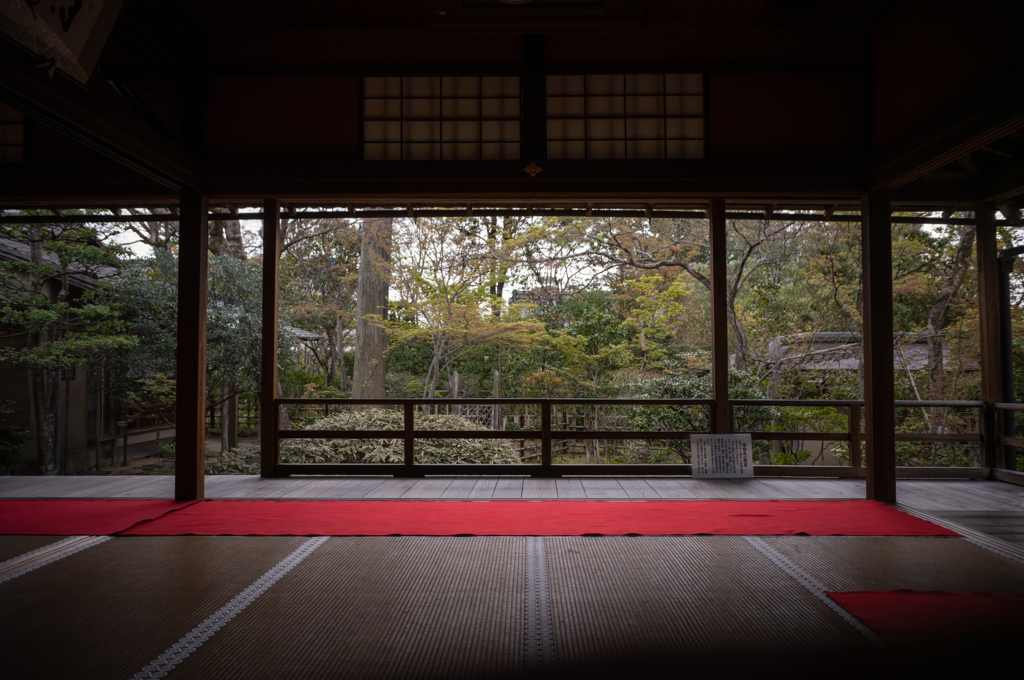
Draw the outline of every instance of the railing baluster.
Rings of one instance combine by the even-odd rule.
[[[547,401],[541,402],[541,409],[542,421],[541,426],[542,440],[542,450],[541,463],[542,467],[550,467],[552,464],[552,445],[551,422],[551,404]]]
[[[862,462],[861,443],[861,405],[850,405],[848,413],[848,427],[850,435],[850,442],[849,446],[850,462],[851,467],[861,467]]]
[[[404,465],[409,466],[414,466],[414,421],[415,405],[411,402],[407,402],[403,405],[404,413]]]
[[[274,411],[273,424],[273,432],[269,434],[269,438],[272,448],[272,469],[271,474],[276,476],[276,468],[281,462],[280,458],[281,446],[281,411],[282,405],[275,402],[273,406]],[[266,438],[266,432],[262,435]]]

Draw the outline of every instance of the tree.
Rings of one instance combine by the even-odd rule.
[[[434,397],[442,369],[451,384],[455,361],[476,348],[488,343],[522,346],[537,345],[543,330],[542,324],[525,317],[522,305],[511,305],[489,294],[493,279],[494,260],[490,256],[489,245],[457,218],[438,218],[405,225],[393,270],[402,318],[386,321],[378,317],[372,322],[387,328],[393,344],[423,342],[429,347],[430,359],[423,385],[423,397]]]
[[[944,333],[948,310],[952,301],[959,291],[968,272],[975,238],[976,227],[972,225],[964,225],[960,230],[955,252],[950,260],[945,260],[943,268],[945,276],[936,299],[928,312],[926,326],[928,337],[928,371],[930,387],[930,400],[945,400]],[[933,434],[940,433],[944,428],[944,409],[936,408],[932,410],[930,429]]]
[[[344,352],[355,329],[357,274],[360,250],[359,234],[348,221],[292,220],[291,239],[281,259],[281,307],[286,310],[291,323],[297,327],[323,335],[327,341],[322,344],[306,343],[324,373],[326,387],[331,388],[336,381],[339,392],[349,391]]]
[[[646,372],[650,366],[657,366],[667,353],[663,346],[666,340],[672,337],[682,310],[682,302],[688,293],[678,278],[667,282],[661,277],[648,276],[626,282],[624,287],[627,293],[634,296],[634,305],[624,323],[637,329],[638,333],[637,341],[641,357],[641,371]]]
[[[645,219],[576,220],[559,222],[561,234],[555,237],[555,241],[575,243],[571,253],[560,256],[564,259],[582,259],[595,265],[601,263],[608,269],[616,266],[638,270],[655,270],[665,268],[680,268],[707,290],[711,289],[709,232],[706,220],[678,219],[659,220]],[[794,258],[797,239],[805,224],[797,214],[762,220],[728,220],[728,285],[726,291],[727,312],[735,351],[735,368],[740,371],[747,370],[749,358],[749,343],[742,319],[737,312],[737,300],[744,286],[755,272],[764,267]]]
[[[392,218],[364,220],[361,235],[361,248],[358,279],[356,325],[356,341],[353,374],[353,398],[384,398],[385,372],[385,358],[387,336],[384,326],[375,320],[387,320],[389,265],[391,257],[393,222]]]
[[[35,437],[40,468],[44,473],[54,471],[54,447],[60,371],[95,363],[131,349],[138,342],[127,333],[118,309],[85,292],[103,279],[116,275],[122,266],[126,253],[122,247],[102,244],[96,230],[85,225],[56,223],[23,225],[1,224],[0,234],[10,249],[10,257],[0,260],[0,336],[9,339],[8,346],[0,350],[0,361],[23,368],[30,373],[35,415]]]

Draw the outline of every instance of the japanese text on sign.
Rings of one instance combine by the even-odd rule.
[[[750,434],[733,434],[731,435],[691,435],[692,471],[693,477],[723,478],[728,477],[753,477],[752,444]]]

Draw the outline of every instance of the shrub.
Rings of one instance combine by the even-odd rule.
[[[400,437],[395,439],[316,439],[288,440],[282,444],[282,461],[300,463],[402,463],[404,459],[404,442]],[[482,439],[416,439],[416,462],[421,463],[520,463],[511,441]],[[308,425],[309,430],[402,430],[405,418],[401,411],[374,408],[360,411],[344,411],[319,419]],[[448,415],[429,415],[424,417],[416,411],[416,429],[453,431],[458,430],[488,431],[489,429],[460,416]]]
[[[247,448],[243,449],[233,448],[215,457],[206,457],[205,473],[209,475],[220,474],[260,474],[260,450],[255,448]]]

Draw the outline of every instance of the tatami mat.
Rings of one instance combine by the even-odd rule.
[[[524,540],[518,537],[344,537],[330,539],[174,671],[174,678],[240,678],[438,678],[491,675],[522,670],[524,629]]]
[[[0,536],[0,563],[57,542],[66,537],[60,536],[5,535],[7,536]]]
[[[867,636],[790,574],[800,571],[832,590],[928,590],[1024,592],[1024,565],[958,538],[787,536],[760,538],[781,557],[777,561],[740,536],[429,537],[425,536],[335,537],[177,537],[117,537],[0,583],[0,609],[7,624],[0,648],[16,678],[131,678],[206,620],[223,621],[198,641],[194,636],[168,677],[185,679],[320,678],[579,677],[575,670],[599,671],[602,658],[619,669],[626,659],[678,660],[682,673],[689,658],[706,665],[713,659],[754,660],[787,654],[866,658],[880,652]],[[526,668],[527,602],[549,605],[550,625],[529,623],[553,665]],[[532,557],[549,590],[537,596],[535,574],[527,597],[526,541],[541,542],[545,558]],[[0,539],[0,549],[20,554],[57,541],[57,537],[18,536]],[[249,588],[300,546],[314,545],[302,560],[265,585]],[[242,606],[230,605],[243,591],[253,594]]]
[[[909,589],[913,590],[988,591],[1011,593],[1024,592],[1024,565],[957,538],[902,537],[796,536],[764,537],[764,541],[833,590],[840,591]]]
[[[129,678],[187,631],[259,577],[304,539],[293,537],[136,537],[116,538],[0,584],[0,610],[6,623],[0,645],[11,678],[84,679]]]
[[[718,650],[763,650],[798,646],[855,650],[870,646],[867,639],[739,537],[695,536],[691,537],[566,537],[546,539],[556,660],[563,664],[648,650],[660,653],[697,653]]]

